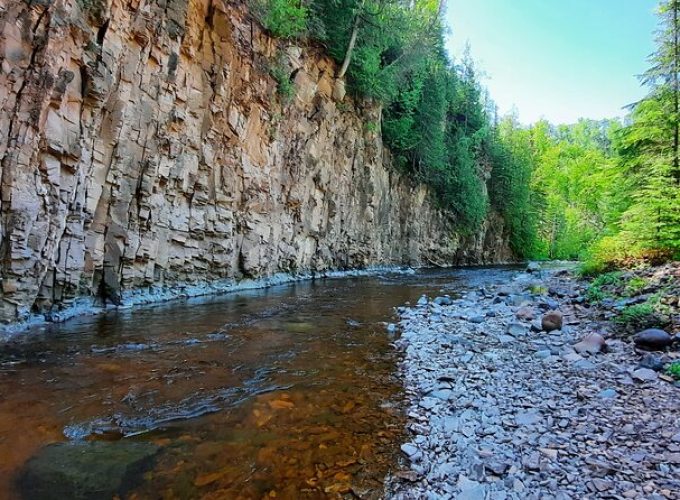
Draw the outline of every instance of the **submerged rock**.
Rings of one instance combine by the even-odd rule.
[[[646,329],[635,335],[634,342],[637,348],[651,351],[664,350],[672,344],[673,340],[669,334],[663,330],[657,329]]]
[[[60,443],[47,446],[27,462],[19,478],[19,487],[22,497],[26,499],[55,500],[92,500],[123,495],[139,483],[143,474],[150,468],[159,449],[155,444],[122,440],[114,442]]]

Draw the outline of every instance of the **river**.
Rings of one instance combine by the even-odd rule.
[[[42,498],[45,493],[33,488],[43,469],[28,459],[42,456],[52,443],[68,442],[87,450],[82,443],[100,442],[93,464],[101,454],[131,442],[153,444],[153,460],[128,470],[120,482],[123,498],[321,498],[348,493],[368,499],[381,496],[386,475],[398,467],[400,443],[404,440],[405,421],[402,384],[398,378],[399,353],[390,344],[398,332],[387,331],[396,306],[415,301],[422,295],[457,294],[490,282],[498,283],[508,278],[512,270],[491,268],[401,273],[302,282],[208,298],[177,301],[156,306],[83,317],[34,329],[0,348],[0,489],[10,498]],[[68,453],[55,459],[68,468]]]

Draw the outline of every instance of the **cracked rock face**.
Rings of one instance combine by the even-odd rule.
[[[0,320],[7,322],[68,305],[79,296],[102,297],[116,302],[124,291],[150,287],[169,288],[224,279],[387,264],[448,264],[494,262],[511,259],[501,222],[492,215],[478,235],[464,239],[455,235],[455,221],[431,206],[426,188],[412,185],[389,168],[389,157],[371,123],[379,123],[380,109],[371,103],[333,100],[335,64],[316,49],[291,46],[267,37],[238,2],[215,0],[20,0],[0,3],[0,118],[2,294]],[[281,63],[289,72],[297,94],[289,104],[282,103],[268,68]]]

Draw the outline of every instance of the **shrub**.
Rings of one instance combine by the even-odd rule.
[[[670,376],[677,380],[680,380],[680,361],[673,361],[666,369],[666,373]]]
[[[276,37],[288,39],[295,38],[303,34],[307,28],[308,12],[306,7],[298,0],[251,0],[250,5],[251,9],[255,16],[265,29]]]

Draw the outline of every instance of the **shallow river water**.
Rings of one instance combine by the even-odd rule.
[[[127,470],[123,498],[321,498],[337,496],[372,498],[381,496],[386,473],[396,469],[404,427],[401,385],[397,377],[399,354],[391,347],[392,335],[386,329],[396,307],[423,295],[455,294],[470,288],[507,279],[512,271],[497,269],[467,269],[322,280],[298,283],[204,299],[196,299],[82,318],[37,329],[0,348],[0,498],[40,498],[30,485],[19,486],[30,458],[40,455],[50,443],[101,441],[99,453],[130,442],[154,443],[158,450],[142,471]]]

